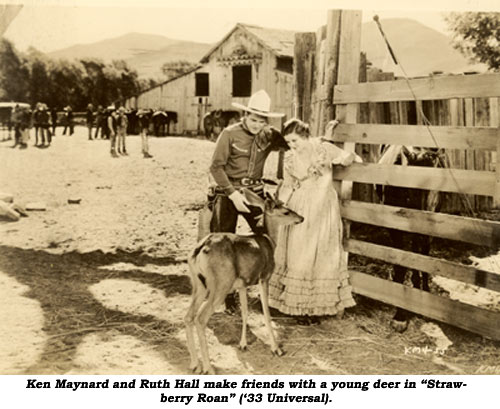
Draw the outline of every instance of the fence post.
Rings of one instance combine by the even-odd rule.
[[[339,46],[339,58],[337,78],[337,84],[341,85],[359,83],[359,76],[361,45],[361,21],[362,15],[361,11],[341,10],[341,22]],[[336,118],[344,123],[357,123],[358,104],[336,105]],[[342,181],[340,185],[340,198],[343,200],[350,200],[352,196],[352,192],[353,182],[347,181]],[[355,143],[344,143],[343,149],[351,152],[355,152]],[[346,221],[344,225],[345,231],[344,238],[347,240],[350,234],[350,224]],[[346,252],[346,259],[348,255]]]
[[[306,122],[309,122],[311,118],[311,112],[313,85],[315,67],[316,33],[298,33],[295,35],[294,58],[294,81],[295,87],[294,94],[295,107],[294,112],[294,116],[301,119]]]
[[[324,81],[320,98],[319,106],[321,107],[317,131],[317,135],[324,135],[326,124],[335,117],[335,108],[333,104],[333,92],[334,86],[337,80],[338,68],[338,62],[340,35],[341,10],[329,10],[328,12],[324,53]]]

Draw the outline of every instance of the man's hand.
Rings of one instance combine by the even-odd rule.
[[[228,196],[229,198],[233,203],[236,208],[239,212],[247,213],[251,212],[250,211],[247,206],[249,204],[245,197],[238,191],[234,192]]]

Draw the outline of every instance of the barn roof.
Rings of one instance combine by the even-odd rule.
[[[219,47],[222,44],[238,29],[240,29],[248,33],[254,37],[265,47],[278,56],[283,57],[293,57],[294,53],[294,44],[296,31],[275,29],[239,23],[225,36],[200,60],[202,63],[207,62],[209,58]]]

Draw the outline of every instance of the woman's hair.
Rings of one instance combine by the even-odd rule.
[[[310,134],[310,129],[308,124],[298,119],[294,118],[292,118],[285,123],[284,126],[283,133],[282,131],[283,136],[293,133],[295,133],[300,136],[304,138],[309,138]]]

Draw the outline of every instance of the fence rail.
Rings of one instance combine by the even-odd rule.
[[[335,86],[334,91],[333,104],[339,104],[377,102],[392,102],[422,100],[433,100],[457,98],[473,98],[496,97],[500,96],[500,74],[482,74],[466,76],[459,75],[453,76],[439,76],[420,79],[402,80],[371,82],[360,84],[348,84]]]
[[[339,124],[335,132],[335,140],[338,142],[351,142],[365,144],[389,144],[436,148],[481,150],[496,151],[497,147],[498,133],[498,129],[489,127],[428,126],[418,125],[395,125],[373,124]]]

